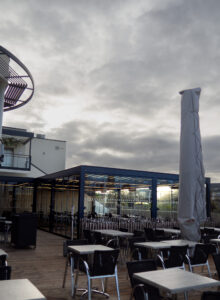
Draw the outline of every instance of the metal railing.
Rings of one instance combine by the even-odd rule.
[[[1,164],[1,168],[6,168],[19,169],[30,170],[30,168],[31,156],[27,155],[15,154],[13,155],[5,153],[4,156],[4,160]]]

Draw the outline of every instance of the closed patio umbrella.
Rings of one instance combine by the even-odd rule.
[[[201,141],[199,121],[199,99],[201,90],[199,87],[194,89],[185,90],[180,92],[182,96],[181,103],[181,125],[180,148],[179,177],[179,192],[178,215],[178,219],[181,231],[181,234],[183,238],[194,241],[199,241],[201,236],[200,233],[200,224],[206,220],[206,210],[205,187],[205,181],[203,163]]]

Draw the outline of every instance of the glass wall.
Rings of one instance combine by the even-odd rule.
[[[126,216],[137,216],[150,217],[151,201],[152,197],[151,194],[151,179],[132,177],[114,176],[100,175],[90,174],[86,174],[85,177],[84,210],[84,214],[87,216],[94,215],[106,215],[108,214]]]
[[[217,226],[220,226],[220,184],[218,183],[214,183],[216,184],[211,184],[211,216],[212,220],[214,220]]]
[[[66,178],[59,178],[50,183],[42,182],[38,184],[37,188],[36,205],[36,209],[38,216],[38,224],[40,228],[47,230],[51,232],[66,236],[72,236],[76,237],[76,228],[78,208],[79,188],[79,176],[73,176]]]

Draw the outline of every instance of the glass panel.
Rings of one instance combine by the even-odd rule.
[[[216,223],[216,226],[220,226],[220,184],[216,183],[217,184],[211,184],[211,216],[212,220]]]
[[[29,184],[21,184],[15,187],[16,209],[16,213],[28,212],[32,212],[33,196],[33,186]]]
[[[58,187],[55,191],[55,197],[54,218],[54,226],[53,231],[60,234],[67,236],[71,236],[72,234],[72,223],[73,221],[75,225],[76,220],[76,216],[73,216],[73,220],[72,217],[72,211],[75,215],[78,209],[78,191],[75,191],[72,189]],[[74,232],[73,234],[75,238],[76,232],[76,226],[74,226]]]
[[[37,206],[38,222],[38,226],[45,229],[49,230],[49,219],[50,209],[51,193],[51,189],[50,185],[43,185],[37,188]]]
[[[157,191],[157,209],[158,207],[157,216],[158,218],[167,219],[176,219],[177,217],[178,194],[178,190],[179,191],[177,182],[176,182],[169,180],[158,180]]]

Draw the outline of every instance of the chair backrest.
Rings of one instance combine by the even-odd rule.
[[[134,237],[143,237],[144,235],[144,231],[139,230],[135,230],[133,231]]]
[[[130,282],[133,289],[137,284],[143,283],[137,279],[133,277],[134,272],[135,273],[142,272],[153,271],[157,269],[157,264],[155,260],[153,259],[146,259],[148,260],[137,261],[127,262],[128,276],[129,274]],[[160,296],[159,289],[152,286],[148,284],[144,284],[144,289],[146,294],[147,291],[148,295],[148,300],[154,300],[161,299]],[[135,299],[139,300],[139,298],[135,298]]]
[[[150,271],[156,270],[157,268],[157,264],[155,260],[153,259],[146,259],[148,260],[136,261],[126,262],[127,266],[128,273],[132,288],[135,284],[136,284],[134,279],[133,276],[134,273]]]
[[[136,248],[136,244],[135,246],[134,243],[143,242],[147,241],[146,240],[146,238],[144,237],[133,237],[128,240],[129,243],[129,247],[131,251],[135,248]]]
[[[86,229],[83,230],[84,238],[88,240],[89,243],[93,243],[94,242],[92,234],[90,230]]]
[[[7,255],[3,254],[4,255],[0,255],[0,266],[6,266],[7,265],[6,261],[7,263]]]
[[[149,300],[148,293],[145,291],[144,284],[140,284],[136,286],[133,292],[134,299],[137,300]]]
[[[128,229],[124,228],[123,229],[122,227],[118,229],[123,232],[128,232]]]
[[[94,236],[95,244],[102,244],[103,242],[103,238],[101,232],[94,232]]]
[[[217,253],[213,254],[212,255],[214,262],[217,272],[219,278],[220,280],[220,253],[217,254]]]
[[[201,300],[219,300],[220,298],[220,291],[207,291],[203,292],[202,297],[201,295]]]
[[[210,254],[209,250],[210,252],[209,244],[196,244],[194,253],[193,258],[193,263],[195,264],[199,264],[206,263],[206,262],[208,258],[209,252]]]
[[[144,228],[145,233],[146,237],[149,241],[155,241],[156,237],[154,230],[151,228]]]
[[[115,250],[105,251],[95,251],[94,253],[94,257],[92,270],[92,274],[93,276],[110,275],[114,274],[115,270],[115,266],[116,266],[119,254],[119,249],[113,249]]]
[[[132,251],[132,259],[135,260],[141,260],[148,259],[148,249],[145,247],[138,247],[136,246]]]
[[[111,248],[116,249],[118,248],[118,240],[116,239],[110,239],[106,244],[106,246]]]
[[[171,248],[169,250],[169,255],[168,259],[166,263],[166,267],[170,268],[171,267],[181,267],[183,264],[185,260],[185,257],[187,253],[188,246],[187,245],[185,246],[171,246]]]
[[[0,269],[0,280],[9,280],[11,277],[11,266],[1,266]]]

